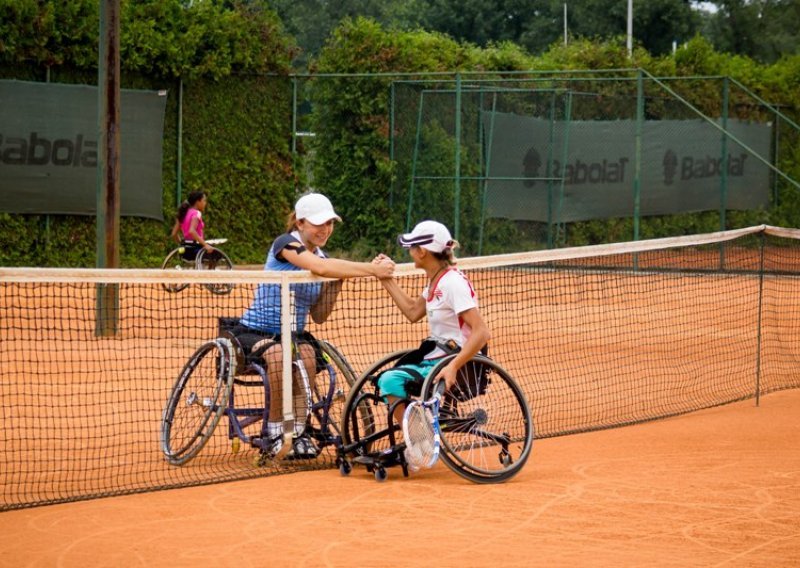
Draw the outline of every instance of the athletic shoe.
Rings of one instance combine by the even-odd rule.
[[[282,435],[277,437],[268,443],[267,447],[264,452],[265,453],[272,457],[276,456],[282,448],[284,443]]]
[[[312,440],[307,435],[303,435],[293,439],[293,447],[287,456],[288,459],[313,459],[317,457],[318,452]]]

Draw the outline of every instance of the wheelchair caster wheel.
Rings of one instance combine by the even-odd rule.
[[[380,482],[384,482],[387,478],[388,476],[388,472],[383,468],[376,468],[374,474],[376,481]]]
[[[239,452],[240,448],[240,440],[237,436],[231,440],[231,449],[232,453],[236,454]]]
[[[352,467],[350,463],[344,460],[340,463],[339,468],[340,474],[343,476],[347,476],[351,473],[352,469]]]

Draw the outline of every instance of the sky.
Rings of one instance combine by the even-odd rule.
[[[711,2],[697,1],[693,1],[694,6],[699,9],[713,13],[717,11],[716,5]]]

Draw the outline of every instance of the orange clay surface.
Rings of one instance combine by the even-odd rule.
[[[361,468],[346,478],[333,470],[299,473],[245,481],[25,509],[0,513],[0,566],[229,566],[233,567],[294,566],[799,566],[800,556],[800,390],[788,390],[764,396],[758,408],[752,400],[631,427],[536,441],[530,463],[509,484],[482,486],[469,483],[442,466],[405,478],[393,468],[386,483],[378,483]]]

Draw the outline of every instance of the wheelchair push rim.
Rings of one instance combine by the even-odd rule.
[[[496,483],[506,481],[518,473],[523,468],[531,453],[534,428],[531,412],[521,388],[505,369],[491,359],[476,355],[459,370],[459,382],[446,395],[440,410],[441,441],[442,447],[440,458],[451,470],[475,483]],[[429,374],[422,386],[422,398],[428,398],[432,395],[436,375],[456,356],[452,355],[444,358]]]

